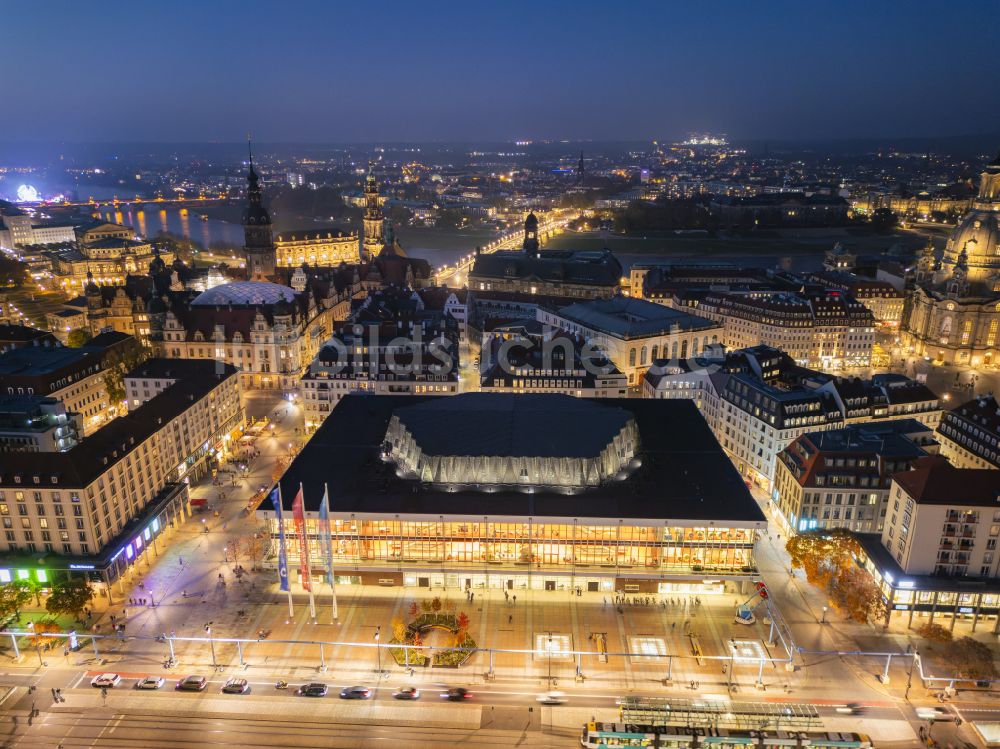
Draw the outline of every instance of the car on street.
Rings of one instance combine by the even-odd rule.
[[[297,690],[297,694],[309,697],[324,697],[328,692],[328,686],[322,683],[315,682],[303,685]]]
[[[916,710],[917,717],[923,720],[946,721],[954,721],[956,716],[946,709],[938,707],[918,707]]]
[[[461,687],[452,687],[440,693],[441,698],[451,701],[461,701],[473,697],[472,693],[465,688]]]
[[[244,694],[250,692],[250,687],[249,683],[246,679],[234,678],[230,678],[222,687],[221,692],[227,694]]]
[[[362,686],[351,686],[343,689],[340,693],[340,699],[370,699],[371,695],[371,691],[368,687]]]
[[[182,691],[203,691],[207,686],[207,680],[205,676],[189,675],[177,683],[176,689]]]
[[[558,705],[565,704],[568,700],[568,699],[565,693],[560,691],[550,691],[539,695],[536,699],[536,701],[542,704],[549,705]]]
[[[839,713],[844,714],[860,715],[862,714],[867,710],[864,706],[857,703],[848,703],[845,705],[838,706],[834,709]]]
[[[112,688],[118,685],[121,680],[121,676],[116,673],[104,673],[94,677],[91,681],[91,686],[97,688]]]
[[[135,687],[136,689],[145,690],[155,690],[160,688],[164,685],[165,681],[164,677],[152,676],[146,676],[136,682]]]
[[[420,691],[415,687],[402,687],[392,693],[394,698],[400,700],[417,700],[420,696]]]

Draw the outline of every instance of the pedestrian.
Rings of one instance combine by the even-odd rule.
[[[516,595],[513,595],[512,598],[512,603],[516,605]]]
[[[511,624],[513,619],[512,615],[509,615],[508,618],[508,624]]]

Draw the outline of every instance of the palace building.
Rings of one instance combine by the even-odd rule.
[[[299,544],[291,509],[297,491],[303,490],[310,569],[318,581],[328,563],[324,550],[329,532],[333,571],[338,582],[426,587],[657,592],[723,593],[726,581],[747,581],[755,571],[754,546],[767,520],[692,403],[630,399],[582,399],[564,395],[469,393],[451,397],[346,395],[292,463],[271,494],[281,502],[289,569],[298,568]],[[263,503],[257,513],[278,545],[278,520],[271,502]],[[319,520],[325,492],[329,493],[329,521]]]
[[[94,279],[103,284],[121,284],[129,274],[144,273],[157,255],[149,241],[137,239],[134,231],[131,227],[95,220],[76,228],[76,247],[72,249],[60,249],[45,251],[44,255],[50,259],[52,271],[52,283],[57,289],[67,293],[75,293],[81,291],[89,281]],[[166,252],[161,255],[164,262],[169,263],[173,261],[173,253]]]
[[[332,266],[355,262],[357,258],[358,239],[357,235],[333,227],[323,228],[294,230],[278,233],[275,238],[276,257],[278,266],[291,267],[299,267],[305,264],[312,266]]]
[[[983,168],[978,195],[972,207],[949,237],[940,263],[936,264],[932,248],[928,247],[917,261],[916,281],[901,341],[911,355],[928,357],[936,363],[976,366],[994,364],[997,360],[1000,326],[1000,154]]]
[[[469,288],[481,292],[513,292],[544,296],[557,296],[578,299],[608,298],[616,294],[621,285],[622,266],[611,250],[588,251],[554,250],[541,252],[538,231],[538,218],[531,212],[525,220],[523,247],[521,251],[501,251],[477,254],[469,274]]]

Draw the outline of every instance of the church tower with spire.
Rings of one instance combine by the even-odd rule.
[[[246,255],[246,279],[258,281],[268,280],[274,276],[276,268],[276,248],[274,242],[271,218],[264,206],[261,186],[252,161],[252,150],[249,150],[249,167],[247,175],[247,206],[243,219],[245,243],[244,251]]]
[[[363,230],[360,242],[359,254],[361,262],[369,262],[378,256],[385,244],[384,223],[377,183],[373,171],[373,165],[370,160],[365,182],[364,193],[365,205],[363,217]]]
[[[522,247],[525,254],[534,257],[538,256],[540,245],[538,234],[539,227],[538,220],[534,213],[530,212],[524,223],[524,237]]]

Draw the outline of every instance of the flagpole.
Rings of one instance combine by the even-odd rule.
[[[281,554],[285,556],[285,573],[287,582],[287,553],[284,547],[283,502],[281,491],[280,479],[278,482],[278,493],[279,507],[282,510],[278,512],[279,528],[279,542],[281,545]],[[288,596],[289,618],[293,620],[294,614],[293,601],[290,584],[286,583],[286,588]],[[279,570],[279,579],[280,577],[280,568]]]
[[[316,611],[313,587],[311,568],[308,555],[308,537],[304,506],[304,488],[300,481],[300,493],[302,497],[302,509],[303,521],[302,528],[303,538],[301,541],[301,548],[305,554],[305,558],[300,566],[304,566],[305,570],[308,572],[309,578],[306,582],[309,596],[309,602],[310,618],[316,620]]]
[[[325,512],[326,516],[325,531],[327,535],[327,547],[329,574],[329,581],[331,589],[331,598],[332,602],[331,623],[337,623],[339,619],[338,607],[335,583],[335,576],[333,567],[332,544],[332,535],[330,529],[330,523],[329,516],[330,512],[328,487],[325,483],[324,502]]]

